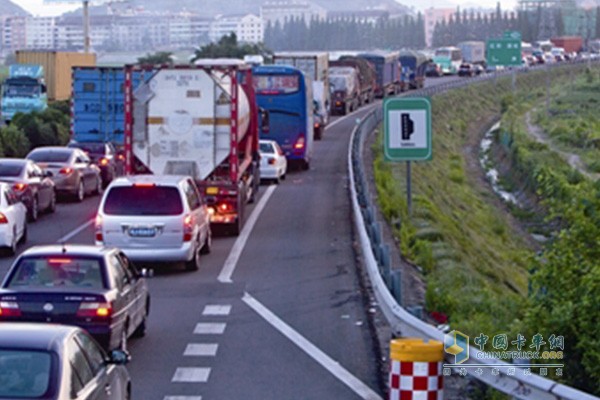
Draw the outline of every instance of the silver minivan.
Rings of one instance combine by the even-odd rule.
[[[200,254],[210,252],[211,244],[210,222],[207,207],[200,195],[192,178],[185,176],[134,175],[119,178],[113,181],[106,190],[99,206],[95,226],[95,241],[97,245],[112,246],[120,248],[131,260],[142,262],[184,262],[187,270],[198,270]]]

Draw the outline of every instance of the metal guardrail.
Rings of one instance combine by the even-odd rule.
[[[403,336],[407,336],[444,341],[444,332],[414,316],[401,306],[393,295],[398,289],[400,276],[392,270],[388,245],[383,243],[380,224],[376,218],[375,208],[364,172],[362,156],[366,138],[383,120],[383,107],[377,107],[366,115],[353,130],[348,155],[348,166],[350,181],[350,190],[355,226],[368,273],[378,304],[394,331],[401,332]],[[487,368],[491,365],[498,366],[499,375],[475,373],[476,368],[466,368],[468,374],[489,386],[518,399],[531,400],[591,400],[599,398],[537,375],[524,376],[524,368],[495,359],[483,359],[471,358],[468,362]],[[487,75],[453,82],[408,93],[408,95],[429,96],[449,90],[497,78]],[[504,71],[496,76],[505,76],[519,71]],[[469,354],[475,354],[476,350],[471,345]],[[509,368],[514,370],[514,374],[509,374]],[[533,68],[529,70],[538,70],[541,68]],[[571,64],[582,64],[575,62]]]

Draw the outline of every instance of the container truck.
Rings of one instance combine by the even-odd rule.
[[[407,91],[411,89],[418,89],[424,87],[425,74],[429,60],[427,56],[419,52],[410,50],[400,51],[399,60],[402,72],[401,79],[401,91]]]
[[[485,42],[481,41],[466,41],[458,44],[457,46],[460,50],[462,55],[462,59],[463,63],[475,64],[484,65],[486,61],[485,56]]]
[[[332,106],[331,108],[332,114],[344,115],[357,109],[361,105],[360,96],[360,85],[358,71],[352,67],[330,67],[329,71],[331,87],[332,87]]]
[[[255,102],[251,67],[239,60],[207,60],[201,59],[193,66],[179,66],[160,68],[152,75],[147,83],[142,83],[134,90],[134,73],[141,68],[133,66],[126,66],[124,87],[125,105],[125,133],[124,137],[126,172],[133,173],[133,160],[137,159],[147,172],[158,174],[175,174],[192,176],[198,184],[209,207],[212,227],[226,226],[236,234],[241,231],[244,219],[245,204],[254,200],[260,182],[258,144],[258,112]]]
[[[330,66],[339,67],[350,67],[354,68],[358,71],[360,100],[360,106],[370,103],[374,100],[375,96],[376,81],[377,77],[375,68],[373,64],[365,59],[349,55],[344,55],[339,57],[337,61],[330,61]]]
[[[96,65],[96,55],[92,53],[62,52],[57,51],[16,51],[16,61],[20,64],[34,64],[43,66],[45,84],[47,87],[47,96],[48,100],[53,101],[67,100],[71,97],[72,83],[72,67],[81,66],[92,66]]]
[[[549,40],[553,43],[553,46],[559,48],[563,48],[565,52],[570,53],[576,53],[581,51],[583,46],[583,38],[579,36],[564,36],[560,37],[555,37]]]
[[[375,51],[377,52],[363,53],[358,54],[358,57],[362,58],[370,62],[375,66],[376,76],[375,96],[381,98],[399,93],[400,91],[400,86],[401,76],[399,58],[399,52],[393,52]]]
[[[28,64],[14,64],[9,67],[9,77],[3,82],[0,108],[2,117],[5,123],[9,123],[17,112],[28,113],[35,111],[39,112],[47,109],[47,99],[46,86],[44,80],[44,73],[42,65]]]
[[[322,126],[318,127],[322,130],[328,124],[331,104],[330,93],[330,86],[328,73],[329,65],[329,56],[327,52],[276,52],[273,57],[273,64],[278,65],[287,65],[300,69],[312,82],[312,88],[313,98],[317,104],[316,111],[322,121]],[[320,138],[320,132],[316,132],[315,138]]]
[[[125,71],[124,67],[74,67],[73,72],[71,112],[72,117],[71,126],[71,138],[76,141],[84,143],[95,142],[110,142],[118,149],[122,150],[124,145],[125,117],[125,99],[124,95]],[[151,68],[132,71],[132,87],[134,91],[142,81],[147,83],[156,70]]]

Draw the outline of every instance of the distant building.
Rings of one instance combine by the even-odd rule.
[[[425,10],[424,14],[425,32],[425,38],[427,47],[431,47],[433,40],[433,36],[436,24],[444,21],[448,22],[451,16],[456,13],[456,9],[450,8],[438,9],[434,8],[430,8]]]
[[[263,41],[264,30],[263,21],[260,17],[253,14],[247,14],[245,15],[236,15],[218,16],[211,25],[209,34],[209,38],[213,41],[217,41],[221,38],[231,33],[235,33],[239,42],[256,43]]]
[[[26,47],[26,38],[25,34],[26,28],[26,17],[22,16],[10,16],[2,19],[2,53],[7,54]]]
[[[54,39],[55,22],[57,18],[53,17],[41,17],[37,18],[31,17],[27,17],[25,21],[25,47],[28,49],[37,49],[52,48],[55,46]]]
[[[269,23],[274,24],[278,22],[283,25],[285,21],[294,18],[304,19],[307,24],[314,18],[323,20],[327,18],[327,10],[324,8],[316,4],[304,1],[268,1],[261,6],[260,11],[260,16],[266,25]]]

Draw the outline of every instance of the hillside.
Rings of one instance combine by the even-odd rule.
[[[227,2],[223,2],[190,0],[180,0],[175,3],[169,0],[153,0],[152,2],[141,0],[130,0],[122,4],[114,3],[113,8],[143,7],[146,10],[159,12],[184,10],[201,13],[206,16],[213,16],[219,14],[259,13],[260,7],[266,1],[262,0],[231,0]],[[398,11],[409,11],[409,8],[400,4],[393,0],[313,0],[312,2],[328,10],[342,10],[346,11],[353,10],[363,10],[377,8]]]
[[[0,15],[4,16],[15,15],[26,15],[28,14],[25,10],[9,0],[0,0]]]

